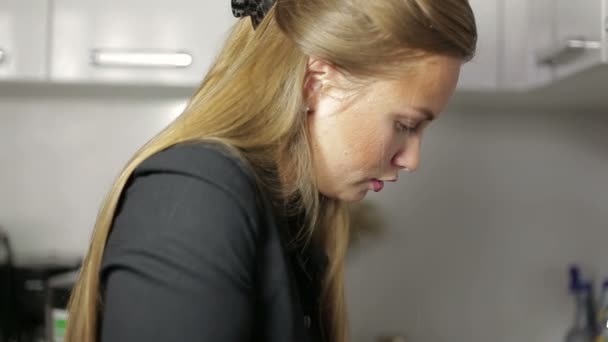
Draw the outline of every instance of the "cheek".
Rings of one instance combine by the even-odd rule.
[[[350,127],[348,134],[348,146],[349,158],[352,162],[357,164],[358,168],[367,170],[370,169],[376,169],[383,166],[390,158],[390,152],[393,144],[393,135],[392,131],[388,125],[378,120],[360,120],[355,127]]]

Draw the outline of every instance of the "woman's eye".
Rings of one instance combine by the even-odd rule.
[[[398,132],[403,133],[407,132],[408,133],[413,132],[417,129],[416,128],[415,126],[407,125],[401,122],[397,121],[395,124],[395,127]]]

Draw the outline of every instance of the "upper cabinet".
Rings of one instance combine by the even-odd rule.
[[[231,13],[229,3],[221,1],[181,0],[168,1],[164,0],[55,0],[53,10],[51,79],[60,82],[94,82],[134,84],[190,85],[195,86],[201,81],[228,34],[231,26],[236,20]]]
[[[0,0],[0,81],[5,80],[58,82],[181,86],[196,87],[205,75],[236,20],[233,16],[228,1],[184,0]],[[487,91],[522,90],[543,86],[577,72],[608,62],[608,0],[469,0],[476,17],[479,36],[477,54],[474,60],[463,66],[458,90]]]
[[[540,62],[538,56],[542,51],[546,51],[555,44],[554,34],[556,25],[554,12],[555,0],[504,0],[502,15],[496,19],[501,21],[501,34],[499,39],[502,43],[503,50],[498,68],[500,83],[499,87],[503,90],[522,90],[542,86],[550,82],[553,78],[553,70],[549,65]]]
[[[476,20],[478,35],[477,53],[474,59],[463,66],[458,86],[459,90],[475,90],[479,89],[490,90],[495,90],[498,86],[498,59],[501,48],[499,44],[499,33],[501,32],[498,19],[499,0],[470,0],[470,4],[474,12]]]
[[[608,7],[608,0],[587,0],[583,1],[561,0],[554,0],[556,7],[556,39],[555,46],[549,51],[547,55],[541,56],[545,62],[552,64],[555,69],[555,78],[562,78],[600,64],[608,62],[607,55]]]
[[[500,0],[480,1],[470,0],[475,13],[479,28],[478,54],[475,60],[463,68],[463,81],[458,89],[489,90],[525,90],[546,85],[583,70],[608,62],[608,0],[587,0],[583,1],[561,0]],[[496,70],[491,70],[494,63]]]
[[[525,89],[537,87],[561,80],[565,77],[607,62],[606,54],[608,41],[606,37],[608,26],[607,0],[587,0],[583,1],[561,0],[505,0],[505,22],[504,26],[505,56],[502,66],[503,83],[501,89]]]
[[[47,63],[48,29],[48,0],[1,0],[0,5],[0,80],[23,80],[27,81],[44,79],[47,75],[46,67]]]

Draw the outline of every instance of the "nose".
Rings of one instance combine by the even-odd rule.
[[[393,165],[401,169],[405,169],[409,171],[415,171],[419,167],[420,157],[420,148],[421,142],[419,136],[411,136],[407,141],[394,156],[392,160]]]

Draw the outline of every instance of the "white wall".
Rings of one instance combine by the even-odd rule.
[[[370,195],[370,200],[377,204],[387,223],[385,234],[377,239],[364,241],[349,259],[348,288],[355,342],[374,341],[375,336],[389,332],[404,333],[414,341],[520,342],[525,341],[560,341],[571,318],[571,304],[566,292],[566,266],[577,260],[593,275],[608,277],[608,161],[608,114],[575,113],[507,112],[488,110],[473,113],[466,111],[448,113],[428,130],[423,147],[423,164],[418,173],[402,177],[400,184],[389,184],[383,193]],[[10,232],[19,261],[33,254],[78,255],[85,250],[100,200],[120,168],[136,148],[169,122],[185,103],[184,96],[118,96],[89,89],[83,92],[69,89],[48,95],[45,89],[27,95],[4,92],[0,99],[0,224]]]
[[[0,97],[0,225],[9,232],[18,263],[42,257],[56,257],[60,259],[83,255],[88,243],[94,221],[102,199],[120,169],[138,148],[178,114],[186,103],[185,99],[167,97],[153,98],[110,96],[71,96],[69,90],[50,96],[24,96]]]
[[[353,252],[348,269],[348,288],[355,342],[373,341],[376,336],[386,333],[403,333],[413,341],[491,341],[496,342],[561,341],[573,315],[570,299],[567,295],[567,266],[572,262],[579,262],[590,276],[608,277],[608,114],[573,113],[503,112],[489,111],[449,113],[430,128],[423,144],[423,162],[419,172],[401,178],[401,182],[370,198],[387,221],[386,232],[379,238],[366,241]]]

